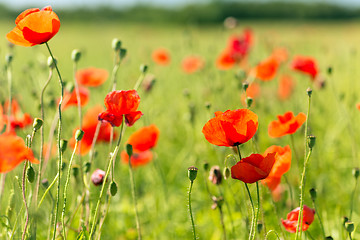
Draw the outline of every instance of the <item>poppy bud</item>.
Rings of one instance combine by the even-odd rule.
[[[257,230],[259,234],[261,232],[263,228],[263,224],[262,223],[258,223],[257,226]]]
[[[120,50],[120,54],[119,54],[121,61],[124,57],[125,59],[126,53],[127,55],[127,50],[122,48]]]
[[[360,169],[358,168],[354,168],[352,172],[355,179],[357,179],[358,178],[360,173]]]
[[[222,180],[222,174],[219,166],[215,165],[217,166],[213,166],[210,170],[209,180],[214,184],[218,185],[221,184]]]
[[[126,147],[126,151],[129,157],[130,159],[133,153],[133,148],[131,144],[127,144]]]
[[[208,162],[204,162],[203,167],[205,171],[208,171],[209,169],[209,163]]]
[[[41,183],[42,184],[44,188],[48,188],[49,186],[48,178],[47,180],[46,178],[42,180]]]
[[[211,103],[210,102],[206,102],[205,105],[205,107],[209,110],[211,107]]]
[[[102,184],[105,176],[105,172],[104,171],[100,169],[96,169],[93,173],[91,177],[91,180],[94,185],[97,186]]]
[[[112,181],[110,185],[110,192],[112,196],[115,196],[117,192],[117,185],[115,181]]]
[[[343,216],[343,225],[345,228],[345,223],[350,220],[349,219],[347,216]]]
[[[121,48],[122,43],[119,39],[115,38],[112,40],[112,47],[114,51],[119,51]]]
[[[51,69],[55,68],[56,63],[57,65],[57,60],[52,58],[53,57],[49,56],[47,62],[47,66]]]
[[[224,179],[226,180],[230,177],[231,173],[230,169],[227,167],[225,167],[223,171]]]
[[[245,93],[247,89],[248,89],[249,85],[249,83],[245,81],[245,82],[242,83],[242,87],[244,91]]]
[[[81,56],[81,51],[77,49],[74,49],[72,52],[71,57],[74,62],[78,62],[80,60]]]
[[[143,87],[145,92],[149,92],[153,87],[156,81],[155,76],[151,74],[150,75],[148,74],[144,79],[142,86]]]
[[[330,236],[328,236],[324,239],[328,240],[332,240],[334,239]]]
[[[328,76],[329,75],[331,75],[333,70],[332,66],[329,66],[327,69]]]
[[[308,145],[311,150],[314,146],[316,141],[316,137],[312,135],[309,135],[308,138]]]
[[[80,141],[83,137],[84,135],[84,131],[79,129],[79,130],[76,131],[75,135],[75,139],[76,141]]]
[[[36,131],[41,128],[41,127],[43,124],[43,120],[39,118],[35,118],[33,124],[33,130]]]
[[[65,85],[66,91],[70,92],[70,93],[74,91],[75,87],[74,83],[70,82],[66,82]]]
[[[144,64],[143,63],[140,67],[140,71],[145,74],[147,72],[148,68],[148,66]]]
[[[315,201],[317,197],[317,193],[316,189],[313,188],[309,190],[312,201]]]
[[[60,149],[62,153],[66,150],[68,141],[64,139],[61,139],[60,142]]]
[[[310,98],[312,94],[312,89],[311,88],[307,88],[306,92],[307,90],[307,94]]]
[[[33,183],[35,179],[35,172],[32,166],[30,165],[27,170],[26,175],[27,173],[27,180],[31,183]]]
[[[187,88],[183,90],[183,93],[184,97],[189,98],[190,98],[190,92]]]
[[[345,222],[345,228],[348,233],[352,233],[354,230],[354,223],[352,221],[349,221]]]
[[[253,102],[253,99],[251,97],[247,97],[246,101],[248,109],[249,108],[250,108]]]
[[[7,54],[5,57],[5,59],[8,66],[12,61],[13,59],[13,55],[11,54]]]
[[[79,175],[79,170],[80,170],[78,166],[73,166],[72,169],[72,173],[75,178]]]
[[[197,175],[198,168],[197,168],[193,166],[192,166],[188,168],[188,177],[191,182],[192,182],[196,179]]]
[[[87,173],[89,172],[91,167],[91,163],[89,162],[85,162],[83,165],[83,170],[86,174]]]

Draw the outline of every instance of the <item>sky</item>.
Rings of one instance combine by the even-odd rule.
[[[41,8],[49,5],[53,7],[58,9],[63,8],[90,7],[94,7],[102,5],[120,8],[126,7],[130,7],[139,4],[149,4],[157,6],[168,7],[177,7],[193,3],[206,2],[210,0],[0,0],[0,3],[5,5],[13,9],[22,9],[26,7],[34,7]],[[349,7],[355,6],[360,8],[360,0],[296,0],[302,2],[318,2],[333,3]],[[246,1],[267,2],[273,0],[244,0]],[[286,2],[290,2],[295,0],[282,0],[282,1]]]

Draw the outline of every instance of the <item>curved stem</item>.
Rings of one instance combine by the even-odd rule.
[[[55,184],[58,179],[58,176],[60,175],[57,174],[52,182],[49,186],[45,191],[37,207],[37,208],[41,208],[40,207],[46,196],[49,192],[53,185]]]
[[[132,196],[134,204],[134,208],[136,220],[136,224],[138,233],[138,239],[141,240],[141,231],[140,222],[138,214],[137,205],[137,200],[135,188],[135,184],[132,167],[131,162],[131,156],[129,156],[129,171],[131,187],[132,192]]]
[[[191,192],[193,184],[193,181],[190,181],[190,185],[188,195],[188,196],[189,212],[192,225],[193,235],[194,240],[196,240],[196,234],[194,221],[192,212],[191,203]]]
[[[324,226],[321,218],[317,208],[316,205],[315,199],[314,201],[313,199],[313,206],[315,210],[315,212],[319,220],[320,225],[322,230],[323,235],[323,239],[326,239],[326,236]]]

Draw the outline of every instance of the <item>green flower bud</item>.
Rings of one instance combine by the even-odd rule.
[[[41,183],[43,187],[47,189],[49,187],[49,183],[48,178],[47,180],[46,178],[42,180]]]
[[[312,201],[315,201],[317,197],[317,193],[316,189],[313,188],[309,190]]]
[[[57,60],[55,58],[55,62],[54,59],[50,56],[49,55],[47,62],[47,66],[51,69],[55,68],[56,64],[57,64]]]
[[[253,99],[251,97],[247,97],[246,102],[248,108],[250,108],[253,102]]]
[[[32,166],[30,165],[27,170],[26,175],[27,173],[27,180],[31,183],[33,183],[35,179],[35,172]]]
[[[324,239],[328,240],[332,240],[334,239],[330,236],[328,236]]]
[[[327,69],[328,76],[329,75],[331,75],[333,71],[332,65],[331,67],[330,65]]]
[[[87,173],[90,171],[91,167],[91,163],[89,162],[85,162],[83,165],[83,170],[86,174]]]
[[[191,182],[192,182],[196,179],[197,175],[198,168],[197,168],[193,166],[192,166],[188,168],[188,177]]]
[[[74,91],[75,87],[74,83],[72,82],[64,82],[66,90],[66,91],[70,92],[70,93]]]
[[[81,56],[81,51],[78,49],[74,49],[72,52],[71,56],[72,60],[72,61],[77,62],[80,60]]]
[[[205,171],[208,171],[209,169],[209,163],[208,162],[204,162],[203,167]]]
[[[76,131],[75,135],[75,139],[76,141],[80,141],[83,137],[84,135],[84,131],[79,129],[79,130]]]
[[[72,168],[72,173],[75,178],[78,176],[80,171],[79,166],[75,166],[75,164]]]
[[[310,88],[311,87],[307,88],[306,92],[307,90],[307,94],[310,98],[312,94],[312,89]]]
[[[140,67],[140,70],[142,73],[146,73],[148,69],[148,66],[144,64],[143,63]]]
[[[245,81],[245,82],[242,83],[242,88],[244,91],[245,93],[247,89],[248,89],[249,85],[249,83]]]
[[[5,59],[8,66],[12,61],[13,59],[13,55],[11,54],[7,54],[5,57]]]
[[[33,124],[33,130],[36,131],[40,129],[43,124],[43,120],[39,118],[35,118]]]
[[[114,51],[119,51],[121,48],[122,43],[119,39],[115,38],[112,40],[112,47]]]
[[[205,105],[205,107],[209,110],[211,107],[211,103],[210,102],[206,102]]]
[[[60,142],[60,149],[63,154],[65,150],[66,150],[68,141],[64,139],[61,139]]]
[[[349,221],[345,222],[345,228],[348,233],[352,233],[353,232],[355,227],[354,228],[354,223],[352,221]]]
[[[112,196],[115,196],[117,193],[118,188],[116,182],[114,181],[112,181],[110,185],[110,192]]]
[[[314,146],[316,141],[316,137],[312,135],[309,135],[308,138],[308,145],[311,150]]]
[[[131,155],[132,157],[133,152],[133,148],[131,144],[127,144],[126,147],[126,151],[130,159]]]
[[[227,167],[225,167],[223,171],[224,179],[226,180],[230,177],[231,173],[230,169]]]
[[[352,171],[354,178],[357,179],[358,178],[360,173],[360,169],[358,168],[354,168]]]
[[[263,224],[262,223],[258,223],[257,226],[257,230],[259,234],[261,232],[263,228]]]
[[[121,60],[125,58],[126,57],[127,51],[126,49],[121,48],[120,51],[119,55]]]

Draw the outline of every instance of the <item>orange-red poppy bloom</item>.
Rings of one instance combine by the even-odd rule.
[[[23,12],[17,17],[15,21],[16,27],[6,35],[8,41],[14,44],[28,47],[40,44],[47,42],[59,31],[60,25],[60,21],[57,15],[53,12],[51,7],[49,6],[40,10],[36,8],[28,9]]]
[[[131,157],[131,165],[134,167],[145,165],[150,162],[151,162],[153,158],[153,154],[150,150],[142,151],[135,150],[134,149],[133,154]],[[121,154],[121,156],[122,162],[128,164],[129,160],[129,157],[126,151],[122,151]]]
[[[128,144],[132,145],[133,149],[141,151],[145,151],[150,149],[156,146],[159,136],[160,132],[156,125],[152,124],[152,125],[144,127],[141,128],[133,133],[129,138],[127,142]]]
[[[109,122],[113,126],[117,127],[121,125],[123,118],[123,114],[125,117],[125,121],[128,126],[131,126],[143,115],[141,111],[136,111],[140,103],[140,98],[136,90],[130,90],[126,91],[123,90],[119,91],[113,91],[107,94],[105,101],[106,111],[98,115],[99,120],[103,120]]]
[[[5,122],[5,121],[3,113],[3,109],[1,103],[0,106],[0,131],[1,133],[4,126]]]
[[[312,80],[316,80],[315,79],[318,74],[318,67],[315,59],[310,57],[299,56],[295,56],[293,59],[292,63],[291,65],[292,69],[299,71],[312,77]]]
[[[290,147],[288,145],[284,147],[273,145],[266,149],[263,155],[264,157],[268,155],[266,154],[272,153],[276,153],[275,158],[275,162],[270,173],[269,174],[263,181],[262,179],[262,183],[268,186],[268,187],[271,191],[275,190],[278,186],[280,184],[282,175],[284,174],[290,169],[291,165],[291,159],[292,155]]]
[[[281,221],[283,225],[288,232],[295,233],[298,225],[298,221],[300,209],[300,207],[299,207],[289,212],[286,220],[281,219]],[[303,210],[303,214],[302,231],[306,231],[309,227],[313,221],[314,219],[315,210],[308,207],[309,206],[304,205]]]
[[[158,64],[164,66],[169,64],[171,60],[169,51],[165,49],[161,48],[162,49],[158,49],[154,51],[153,50],[152,57],[153,61]]]
[[[248,157],[242,159],[234,165],[231,169],[231,175],[233,179],[237,179],[242,181],[245,183],[253,183],[266,178],[269,174],[273,166],[275,161],[275,157],[276,153],[268,153],[265,157],[260,154],[252,154]]]
[[[190,74],[195,72],[198,71],[203,68],[205,63],[203,59],[197,56],[188,56],[182,60],[182,64],[181,65],[184,72]]]
[[[360,103],[357,103],[356,106],[359,111],[360,111]]]
[[[284,62],[288,60],[288,50],[285,48],[278,47],[280,48],[275,48],[272,53],[271,56],[275,58],[280,63]]]
[[[273,79],[276,75],[279,65],[279,61],[275,58],[271,56],[258,64],[253,70],[253,75],[254,73],[255,77],[263,81],[269,81]]]
[[[24,140],[13,132],[6,132],[0,135],[0,173],[4,173],[8,172],[12,170],[19,164],[23,161],[27,160],[36,164],[40,162],[35,158],[31,149],[26,147]]]
[[[71,93],[67,92],[66,91],[63,98],[62,109],[64,110],[71,106],[77,106],[78,102],[77,100],[77,96],[75,88],[74,89]],[[79,87],[80,102],[82,107],[86,105],[88,103],[90,94],[88,89],[83,87]]]
[[[32,120],[31,116],[27,113],[22,113],[22,112],[18,103],[15,99],[12,100],[11,109],[11,113],[10,117],[6,115],[8,107],[8,101],[4,103],[3,116],[3,120],[5,124],[10,124],[8,129],[10,130],[14,130],[18,128],[24,128],[32,124]]]
[[[288,75],[282,75],[280,78],[280,80],[278,90],[278,96],[281,100],[285,100],[289,98],[291,95],[294,89],[295,85],[295,83],[292,78]]]
[[[78,83],[83,86],[96,87],[101,85],[107,80],[108,76],[109,75],[107,70],[98,68],[90,67],[91,68],[82,69],[77,71],[75,77]]]
[[[226,70],[230,69],[236,64],[236,60],[233,58],[232,57],[230,53],[226,51],[222,52],[218,58],[217,57],[216,64],[217,68],[221,70]]]
[[[98,116],[105,109],[99,105],[98,105],[88,110],[83,119],[82,126],[82,130],[84,131],[84,135],[81,141],[80,150],[81,155],[85,155],[86,154],[90,151],[93,140],[96,130],[98,123],[99,123]],[[111,137],[111,128],[112,128],[110,124],[106,122],[101,122],[99,133],[96,142],[109,142]],[[73,149],[75,145],[75,134],[78,128],[74,130],[72,139],[70,141],[70,145]],[[115,132],[113,136],[114,138],[115,136]]]
[[[247,105],[246,101],[246,97],[249,97],[253,99],[253,100],[257,98],[260,94],[260,85],[258,83],[254,82],[248,86],[248,87],[246,91],[246,95],[245,93],[241,94],[241,101],[244,105],[245,106]]]
[[[282,115],[278,115],[278,120],[273,121],[269,123],[268,132],[269,136],[274,138],[277,137],[281,137],[285,135],[292,134],[296,132],[306,120],[306,116],[305,114],[301,112],[295,117],[293,113],[294,112],[289,111]]]
[[[202,131],[207,141],[214,145],[231,147],[232,146],[236,146],[246,142],[252,138],[256,132],[258,127],[258,116],[250,110],[246,109],[238,109],[236,110],[228,110],[224,112],[219,111],[215,113],[215,117],[209,120],[203,127]]]

